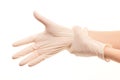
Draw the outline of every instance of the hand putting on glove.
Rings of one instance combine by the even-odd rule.
[[[15,47],[27,44],[32,43],[31,45],[13,55],[13,59],[19,58],[26,55],[31,54],[28,56],[19,63],[20,66],[22,66],[26,64],[28,64],[28,66],[33,66],[48,58],[61,51],[67,49],[69,52],[74,54],[78,56],[97,56],[103,59],[104,59],[104,50],[105,44],[104,44],[93,39],[88,36],[88,32],[87,29],[83,29],[79,27],[74,27],[73,30],[66,28],[51,21],[40,15],[36,12],[34,12],[34,17],[39,21],[45,26],[45,31],[21,40],[14,43],[13,44],[14,48]]]
[[[76,26],[73,28],[74,35],[73,40],[71,44],[71,47],[67,50],[74,54],[78,56],[88,57],[93,56],[98,56],[100,58],[104,59],[104,49],[106,45],[100,42],[95,40],[90,37],[89,38],[88,31],[86,28],[83,28]]]

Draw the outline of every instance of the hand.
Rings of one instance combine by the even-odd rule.
[[[14,59],[24,56],[28,54],[30,54],[30,55],[20,62],[19,65],[22,66],[26,64],[28,64],[28,66],[33,66],[39,63],[47,58],[52,56],[57,53],[67,48],[71,43],[72,35],[72,31],[69,29],[63,27],[63,26],[56,24],[53,22],[40,15],[36,12],[34,12],[34,17],[44,25],[46,29],[45,30],[43,33],[40,33],[29,37],[19,41],[16,42],[12,45],[15,47],[31,43],[34,43],[28,47],[27,47],[24,49],[15,54],[14,54],[12,58]]]
[[[104,59],[104,48],[106,45],[100,42],[95,40],[90,37],[89,37],[87,29],[85,27],[84,29],[79,27],[74,27],[73,30],[74,34],[74,38],[71,44],[71,46],[68,50],[72,53],[76,54],[78,56],[82,56],[86,57],[93,56],[97,56],[103,59]]]

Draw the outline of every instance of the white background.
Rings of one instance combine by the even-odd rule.
[[[112,61],[108,63],[96,57],[91,58],[87,58],[77,57],[73,55],[66,51],[63,51],[52,57],[48,59],[33,67],[29,67],[26,65],[22,67],[18,66],[19,61],[23,59],[24,58],[22,58],[15,60],[11,59],[11,56],[15,53],[23,48],[24,47],[21,47],[15,48],[11,46],[13,42],[25,37],[41,32],[44,30],[44,26],[36,20],[34,19],[33,14],[32,14],[34,10],[37,10],[44,16],[59,24],[65,25],[67,27],[72,28],[69,26],[78,25],[83,27],[87,27],[90,30],[120,30],[120,4],[119,0],[0,0],[0,80],[120,80],[120,64]]]

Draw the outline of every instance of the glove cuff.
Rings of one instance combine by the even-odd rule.
[[[105,44],[101,43],[100,42],[101,48],[99,48],[99,50],[97,54],[98,57],[106,61],[107,62],[111,61],[109,60],[111,59],[106,58],[104,52],[105,47],[113,47],[109,44]]]

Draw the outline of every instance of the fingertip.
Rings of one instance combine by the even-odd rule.
[[[19,66],[22,66],[26,64],[20,63],[19,62]]]
[[[35,11],[34,10],[33,15],[39,22],[41,19],[41,17],[39,13],[37,12],[39,11]]]
[[[26,64],[25,60],[22,60],[19,64],[19,66],[22,66]]]
[[[32,67],[36,65],[36,63],[34,62],[29,62],[28,65],[30,67]]]
[[[31,67],[35,65],[29,64],[28,63],[28,67]]]
[[[74,26],[73,28],[74,36],[77,37],[78,37],[81,31],[81,27],[77,26]]]
[[[15,43],[12,44],[13,47],[17,47],[18,45]]]
[[[74,26],[73,29],[74,32],[77,32],[82,28],[78,26]]]
[[[35,9],[33,12],[33,14],[37,12]]]
[[[37,15],[37,11],[33,11],[33,15],[36,16]]]
[[[12,56],[12,59],[16,59],[18,57]]]
[[[84,34],[88,35],[88,31],[87,27],[84,27],[83,30]]]
[[[20,57],[21,56],[19,56],[15,54],[12,56],[12,59],[16,59]]]

